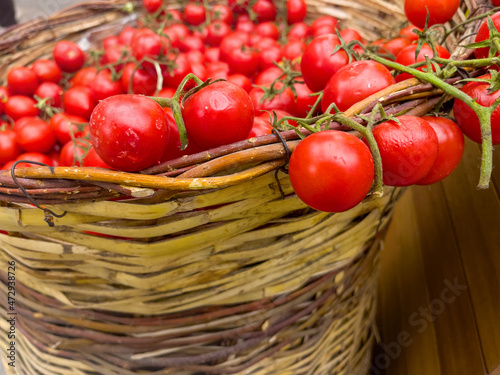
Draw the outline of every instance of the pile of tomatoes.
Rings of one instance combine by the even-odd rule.
[[[52,59],[40,59],[28,67],[15,67],[8,73],[6,86],[0,87],[0,169],[10,169],[16,161],[25,160],[56,166],[90,166],[134,172],[186,155],[271,133],[276,120],[287,117],[286,127],[291,128],[298,125],[293,119],[313,118],[324,113],[344,111],[361,100],[409,76],[405,74],[395,75],[380,63],[368,60],[350,62],[348,52],[338,47],[355,40],[362,46],[368,44],[357,30],[342,27],[333,16],[323,16],[309,24],[305,22],[307,7],[305,0],[288,0],[283,10],[270,0],[242,1],[230,0],[224,5],[208,5],[200,1],[189,2],[183,9],[168,9],[162,0],[142,0],[147,13],[139,18],[137,27],[127,26],[117,35],[104,38],[100,50],[84,51],[74,42],[63,40],[55,45]],[[374,161],[367,142],[349,132],[328,129],[308,136],[298,145],[289,162],[290,179],[297,195],[314,209],[335,212],[348,210],[362,201],[371,190],[374,179]],[[391,186],[434,183],[446,177],[457,165],[462,155],[464,142],[461,128],[448,118],[401,116],[376,125],[373,132],[382,159],[384,184]],[[410,24],[394,39],[371,42],[382,54],[404,65],[411,65],[433,55],[433,50],[426,44],[415,57],[417,35]],[[446,59],[451,55],[444,47],[437,46],[438,55]],[[415,14],[410,19],[422,28],[421,17]],[[470,134],[460,125],[473,140],[478,141],[476,129]],[[187,145],[182,141],[183,125],[187,133]],[[190,73],[199,79],[185,81]],[[15,167],[31,166],[28,161]],[[408,6],[407,12],[417,12]],[[167,98],[166,102],[153,98]]]

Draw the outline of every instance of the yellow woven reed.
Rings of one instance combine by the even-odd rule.
[[[294,195],[287,175],[278,173],[279,185],[274,171],[283,164],[285,154],[281,143],[271,143],[216,158],[207,154],[207,161],[175,178],[75,168],[29,168],[16,171],[18,177],[33,178],[30,187],[39,201],[55,212],[68,212],[50,228],[44,221],[44,213],[16,198],[0,200],[0,229],[11,233],[0,235],[0,289],[3,301],[7,300],[6,272],[9,261],[16,261],[17,362],[16,374],[79,375],[90,374],[116,375],[151,374],[353,375],[367,375],[374,336],[373,320],[378,259],[383,234],[400,191],[387,187],[383,198],[369,199],[346,213],[332,214],[312,211]],[[11,66],[27,64],[50,53],[57,37],[77,38],[106,23],[106,29],[122,21],[124,0],[89,2],[62,12],[47,20],[37,20],[0,35],[0,80]],[[359,1],[309,0],[311,17],[330,13],[372,40],[404,20],[400,1],[366,0]],[[351,116],[375,100],[389,100],[392,94],[419,83],[410,79],[348,110]],[[0,324],[2,348],[7,348],[7,310],[2,303]],[[109,201],[125,191],[136,200]],[[424,104],[413,110],[418,116],[433,107]],[[0,172],[0,188],[9,179],[7,172]],[[109,31],[101,30],[90,38],[103,38]],[[465,2],[463,10],[478,6],[474,3]],[[299,141],[288,141],[291,150]],[[455,20],[465,19],[461,10]]]

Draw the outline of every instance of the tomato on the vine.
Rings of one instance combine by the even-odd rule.
[[[5,114],[14,120],[16,120],[22,117],[31,116],[38,116],[40,112],[36,105],[36,101],[29,97],[22,95],[14,95],[9,97],[5,103],[4,110]]]
[[[482,143],[482,138],[479,120],[475,112],[467,105],[459,99],[455,99],[453,109],[455,119],[465,135],[476,143]],[[487,107],[492,105],[500,96],[500,89],[492,93],[489,93],[489,84],[485,82],[467,82],[461,90],[472,98],[478,104]],[[491,116],[491,133],[492,141],[494,145],[500,144],[500,107],[496,107]],[[478,78],[490,79],[488,78],[492,77],[488,74]]]
[[[83,134],[83,129],[88,120],[81,117],[72,115],[65,113],[56,113],[50,120],[50,125],[54,130],[58,141],[62,146],[69,142],[74,138],[80,138]]]
[[[34,71],[32,69],[24,67],[17,67],[10,70],[7,76],[7,81],[10,92],[15,95],[24,95],[29,96],[33,95],[39,83],[38,78]]]
[[[457,11],[460,5],[460,0],[405,0],[404,7],[405,14],[410,22],[418,27],[423,28],[425,25],[427,14],[429,14],[429,18],[428,25],[429,27],[435,24],[443,24],[451,20],[454,15]]]
[[[427,116],[422,117],[434,130],[437,136],[439,145],[437,158],[430,171],[425,177],[417,182],[418,185],[426,185],[435,183],[442,180],[450,174],[458,165],[462,157],[464,150],[464,137],[462,132],[456,123],[449,119],[441,117]]]
[[[353,105],[373,94],[395,83],[395,81],[390,71],[383,65],[377,62],[370,60],[359,60],[351,63],[339,69],[330,79],[325,87],[321,105],[324,113],[327,109],[334,102],[340,111],[345,111]]]
[[[51,150],[54,146],[56,142],[56,136],[54,131],[48,123],[38,118],[31,118],[30,120],[23,124],[24,125],[15,129],[17,137],[17,142],[22,149],[27,152],[36,152],[45,153]]]
[[[392,120],[383,123],[376,126],[373,130],[373,135],[376,141],[381,154],[383,170],[383,181],[385,185],[392,186],[408,186],[416,183],[422,179],[429,173],[437,158],[439,145],[436,133],[430,125],[424,120],[419,117],[407,115],[403,115],[398,117],[399,124]]]
[[[161,106],[151,99],[143,96],[135,95],[116,95],[101,101],[94,110],[90,119],[89,126],[91,141],[97,153],[105,163],[115,169],[132,172],[141,170],[151,166],[157,162],[164,153],[169,134],[164,112]]]
[[[242,88],[233,83],[225,81],[221,81],[208,85],[187,98],[182,109],[182,113],[187,131],[189,136],[197,145],[203,149],[207,149],[227,144],[246,139],[246,138],[252,127],[254,118],[254,109],[249,96]]]
[[[62,71],[72,73],[78,71],[84,65],[85,61],[85,56],[83,52],[77,44],[73,42],[64,40],[58,42],[55,46],[53,50],[53,57],[55,61]]]
[[[407,66],[414,64],[418,62],[424,62],[427,55],[430,58],[434,57],[434,51],[428,44],[424,44],[421,49],[416,59],[415,58],[415,53],[417,48],[417,44],[412,44],[402,49],[396,57],[395,62]],[[446,59],[450,57],[449,51],[445,48],[439,45],[436,45],[436,50],[438,54],[438,57],[444,58]],[[401,73],[396,76],[396,81],[399,82],[407,79],[412,78],[412,75],[405,73]],[[425,66],[422,66],[416,69],[418,70],[423,71],[427,68]]]
[[[40,84],[35,91],[35,95],[41,99],[47,99],[47,104],[49,104],[53,107],[61,107],[63,90],[59,85],[53,82],[46,81]]]
[[[84,86],[74,86],[66,91],[63,95],[63,104],[64,108],[67,113],[89,119],[96,104],[95,100],[93,99],[92,92],[91,88]]]
[[[307,5],[305,0],[287,0],[286,2],[287,16],[287,20],[288,24],[295,24],[301,22],[306,18],[307,12]]]
[[[17,142],[17,135],[13,130],[9,129],[0,130],[0,166],[10,161],[15,159],[17,156],[21,154],[21,150]]]
[[[315,209],[330,212],[341,212],[351,209],[360,203],[370,191],[374,178],[374,165],[372,156],[367,146],[355,136],[349,133],[335,130],[316,132],[302,140],[291,155],[288,170],[292,187],[299,198],[305,203]]]
[[[488,24],[486,18],[481,24],[477,32],[475,39],[475,43],[481,42],[490,39]],[[474,49],[474,54],[477,59],[487,58],[489,54],[490,48],[486,47]],[[494,28],[498,31],[500,28],[500,12],[496,12],[496,13],[490,16],[493,22]],[[498,50],[496,54],[498,56]]]

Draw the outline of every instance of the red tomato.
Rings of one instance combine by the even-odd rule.
[[[230,8],[228,6],[219,4],[216,4],[211,7],[210,12],[212,21],[221,21],[227,24],[228,25],[232,25],[234,18]]]
[[[15,94],[21,95],[32,96],[34,93],[39,83],[38,78],[34,71],[29,68],[23,67],[18,67],[11,69],[7,76],[7,81],[10,93]]]
[[[5,114],[14,120],[27,116],[38,116],[40,112],[38,108],[35,107],[36,101],[29,97],[21,95],[15,95],[8,98],[5,104],[4,110]]]
[[[43,82],[36,88],[35,95],[41,99],[50,98],[47,103],[54,107],[61,107],[63,90],[59,85],[53,82]]]
[[[185,155],[189,155],[204,151],[198,147],[195,143],[188,138],[188,145],[185,150],[181,150],[181,143],[178,129],[172,114],[171,111],[165,111],[167,124],[170,133],[168,142],[166,146],[165,151],[162,157],[160,158],[159,163],[161,163],[176,159]],[[165,107],[164,110],[168,110]]]
[[[327,27],[331,29],[334,34],[335,30],[335,26],[336,27],[338,22],[335,18],[331,16],[326,15],[318,18],[311,24],[310,30],[310,34],[312,35],[316,35],[317,31],[325,27]]]
[[[62,71],[72,73],[77,71],[82,68],[85,61],[85,56],[83,52],[78,45],[70,41],[62,40],[57,43],[54,48],[53,52],[53,56],[55,61]]]
[[[263,22],[259,24],[255,27],[254,33],[255,33],[263,37],[269,37],[275,40],[278,40],[280,33],[278,28],[276,24],[272,22],[268,21],[269,22]]]
[[[211,47],[213,48],[206,48],[205,53],[205,55],[207,62],[213,63],[217,61],[219,61],[220,53],[220,49],[215,47]]]
[[[227,81],[231,82],[241,87],[242,88],[248,93],[252,90],[252,83],[250,79],[244,75],[240,74],[232,74],[227,77]]]
[[[290,113],[294,112],[295,104],[295,98],[290,88],[285,89],[283,92],[278,95],[276,95],[271,99],[266,99],[262,101],[264,95],[264,91],[260,88],[254,87],[249,94],[256,112],[256,113],[260,114],[260,112],[276,110],[282,110],[286,112]],[[278,90],[281,86],[277,84],[275,86]]]
[[[475,39],[475,43],[490,39],[489,32],[486,18],[482,23],[476,35]],[[489,54],[489,47],[474,49],[474,54],[477,59],[483,58],[487,58]],[[500,29],[500,12],[497,12],[491,16],[494,26],[497,31]],[[495,55],[498,56],[498,51]]]
[[[399,37],[392,39],[383,44],[382,48],[383,47],[386,51],[382,51],[383,53],[387,51],[387,52],[391,53],[394,57],[396,57],[402,49],[410,45],[412,42],[411,40],[405,37]]]
[[[236,23],[235,30],[237,32],[243,32],[247,34],[249,34],[253,32],[255,28],[255,24],[252,22],[247,14],[242,15],[238,16]]]
[[[21,154],[21,150],[17,142],[17,136],[14,131],[9,129],[0,130],[0,166],[10,161],[14,160],[17,156]]]
[[[396,57],[395,62],[407,66],[411,65],[418,62],[425,62],[425,56],[434,57],[434,53],[432,49],[428,44],[424,44],[421,49],[415,61],[415,53],[417,46],[416,44],[412,44],[402,49]],[[436,48],[439,57],[444,58],[450,58],[450,53],[443,47],[436,44]],[[407,79],[412,78],[412,75],[406,73],[402,73],[396,76],[396,82],[400,82]],[[418,68],[418,70],[423,71],[427,68],[423,66]]]
[[[442,180],[450,174],[458,165],[462,157],[464,150],[464,137],[462,132],[456,123],[449,119],[440,117],[425,116],[421,118],[426,120],[436,133],[439,145],[437,158],[429,173],[422,179],[417,182],[418,185],[426,185],[435,183]]]
[[[428,25],[429,27],[435,24],[443,24],[450,21],[460,6],[460,0],[405,0],[404,7],[405,14],[410,22],[418,27],[423,28],[425,24],[427,13],[429,14],[429,18]]]
[[[184,8],[183,18],[186,22],[191,25],[196,26],[200,25],[205,22],[206,18],[206,10],[203,4],[189,3]]]
[[[35,152],[46,153],[52,149],[56,142],[56,136],[54,131],[48,123],[38,118],[32,118],[22,126],[15,129],[19,146],[26,152]]]
[[[103,48],[106,49],[113,46],[120,45],[120,41],[118,37],[119,36],[110,36],[103,39],[102,44]]]
[[[229,66],[227,63],[220,61],[209,64],[207,70],[207,76],[208,78],[217,79],[222,79],[227,80],[227,79],[229,75]]]
[[[288,24],[295,24],[303,21],[307,14],[307,5],[305,0],[286,0],[287,16],[287,20]]]
[[[306,38],[310,33],[310,31],[309,27],[306,23],[302,22],[300,22],[292,25],[289,30],[287,36],[289,40],[296,39],[302,40]]]
[[[257,18],[257,22],[274,21],[276,17],[277,13],[276,7],[272,1],[268,0],[257,0],[251,8],[253,12]]]
[[[318,96],[309,96],[314,93],[308,88],[306,84],[302,83],[295,83],[294,85],[296,93],[295,104],[296,104],[295,109],[292,113],[293,113],[298,117],[305,117],[310,111],[316,102]]]
[[[243,47],[233,49],[229,54],[224,60],[224,61],[228,63],[230,71],[233,74],[237,73],[246,75],[247,77],[251,77],[258,71],[259,67],[259,53],[255,49],[245,46],[241,46]]]
[[[53,162],[51,158],[46,155],[42,153],[36,152],[27,152],[29,153],[24,153],[20,155],[16,158],[16,161],[20,161],[23,160],[41,163],[51,166],[53,165]],[[16,166],[16,168],[36,167],[40,166],[38,164],[30,163],[21,163]]]
[[[304,80],[308,87],[314,92],[320,91],[324,88],[331,77],[343,66],[347,65],[348,61],[348,55],[342,50],[338,51],[334,54],[332,54],[336,46],[340,44],[338,39],[335,35],[329,34],[316,37],[312,41],[307,47],[301,61],[301,69]]]
[[[96,152],[94,148],[94,147],[91,146],[88,150],[86,155],[84,159],[83,158],[82,166],[87,167],[98,167],[100,168],[113,169],[103,161],[102,160]]]
[[[422,28],[419,28],[414,25],[411,24],[406,27],[400,30],[399,35],[400,35],[409,39],[412,41],[417,41],[418,39],[418,35],[412,30],[417,29],[420,31],[423,31]]]
[[[281,62],[283,54],[281,47],[270,47],[263,50],[258,54],[259,68],[261,70],[267,69],[267,68],[275,66],[275,63]]]
[[[366,145],[352,134],[335,130],[329,130],[312,134],[300,142],[291,156],[288,170],[292,186],[296,194],[304,203],[317,210],[332,212],[341,212],[351,209],[360,203],[369,192],[374,179],[374,164],[370,151]]]
[[[404,115],[397,118],[401,122],[398,124],[394,121],[388,121],[378,125],[373,130],[373,134],[378,145],[382,159],[383,171],[383,181],[385,185],[392,186],[408,186],[417,183],[429,173],[437,158],[439,145],[436,133],[430,125],[424,120],[415,116]]]
[[[73,138],[80,138],[83,134],[83,124],[87,123],[87,120],[81,117],[75,116],[65,113],[58,113],[53,116],[50,120],[50,126],[54,129],[57,139],[61,145],[65,145],[67,143],[72,140],[71,134],[73,134]]]
[[[105,49],[103,56],[101,57],[100,64],[103,65],[109,64],[113,65],[115,71],[120,72],[123,68],[123,64],[119,64],[119,62],[123,61],[128,59],[130,55],[130,46],[114,45]]]
[[[307,46],[305,42],[299,39],[289,39],[289,41],[284,45],[283,50],[283,57],[291,61],[298,58],[302,56]]]
[[[161,37],[157,34],[155,34],[151,29],[144,29],[137,30],[132,40],[131,46],[132,54],[136,60],[141,61],[145,58],[153,59],[154,60],[158,60],[161,54],[163,45]],[[142,64],[145,69],[154,71],[154,67],[152,63],[148,61],[144,61]]]
[[[255,81],[255,85],[260,86],[268,86],[283,75],[283,71],[278,67],[277,66],[273,66],[264,70],[256,77]]]
[[[51,82],[58,83],[62,77],[62,72],[60,68],[53,60],[43,59],[39,59],[33,63],[32,68],[33,71],[37,76],[40,82]]]
[[[150,13],[154,13],[159,10],[162,5],[163,1],[164,0],[142,0],[143,5],[147,12]]]
[[[227,60],[234,49],[239,49],[243,47],[249,40],[249,34],[241,32],[235,32],[225,37],[221,42],[220,47],[220,60],[225,61]]]
[[[265,135],[271,134],[273,129],[273,128],[269,120],[269,116],[270,115],[266,114],[261,116],[257,116],[254,118],[254,122],[251,130],[247,137],[248,139]]]
[[[272,120],[273,122],[276,116],[276,120],[280,120],[284,117],[292,117],[294,116],[290,113],[282,110],[274,109],[268,113],[264,113],[259,116],[260,117],[265,119],[269,121],[270,124],[272,124]],[[294,127],[295,127],[299,126],[297,122],[293,120],[285,120],[289,123],[288,124]]]
[[[236,13],[245,13],[247,8],[249,4],[249,1],[247,0],[228,0],[228,6]]]
[[[187,74],[192,73],[192,70],[189,61],[184,53],[182,53],[177,55],[173,54],[169,55],[168,57],[173,64],[174,68],[170,70],[165,69],[162,73],[164,82],[163,83],[163,87],[168,87],[177,88]]]
[[[127,64],[123,70],[121,78],[121,83],[123,92],[127,93],[144,95],[149,96],[153,95],[156,89],[157,79],[147,71],[141,68],[137,68],[135,63],[132,62]],[[133,84],[130,86],[131,79]]]
[[[134,35],[137,30],[136,28],[129,26],[127,26],[123,28],[118,37],[120,44],[127,46],[131,44]]]
[[[222,40],[228,35],[232,32],[229,25],[221,21],[214,21],[208,25],[206,29],[207,33],[205,40],[206,43],[211,46],[219,46]]]
[[[472,109],[459,99],[456,99],[453,108],[455,119],[464,134],[476,143],[482,143],[482,140],[479,121],[477,116]],[[462,91],[471,97],[479,104],[486,107],[491,106],[496,99],[500,96],[500,90],[489,94],[488,92],[489,84],[481,82],[468,82],[462,89]],[[491,116],[491,132],[493,144],[500,144],[500,107],[497,107],[493,112]],[[479,78],[484,78],[489,79],[491,75],[487,74]]]
[[[66,143],[61,150],[60,163],[61,166],[81,166],[84,157],[90,145],[85,141],[76,139],[77,140]]]
[[[325,87],[321,105],[324,113],[331,104],[335,103],[340,111],[345,111],[353,105],[373,94],[395,83],[395,81],[390,71],[384,66],[377,62],[369,60],[359,60],[351,63],[339,69],[331,78]]]
[[[346,28],[346,29],[341,30],[339,34],[346,43],[348,43],[353,40],[356,40],[361,42],[364,43],[364,40],[359,32],[355,30],[350,28]]]
[[[86,86],[91,87],[92,83],[95,78],[97,74],[97,69],[94,67],[88,67],[80,70],[75,74],[72,81],[74,87],[75,86]]]
[[[115,169],[132,172],[144,169],[156,163],[164,153],[169,136],[164,111],[157,103],[146,97],[138,95],[117,95],[107,98],[99,103],[92,114],[89,125],[91,141],[97,153],[105,163]]]
[[[94,102],[98,102],[107,98],[114,95],[119,95],[124,93],[120,80],[113,80],[112,73],[108,70],[101,70],[96,76],[93,81],[90,89],[91,89],[92,98]]]
[[[203,149],[207,149],[233,143],[245,139],[252,128],[254,117],[254,109],[249,96],[242,88],[233,83],[220,81],[222,82],[216,82],[202,89],[191,96],[185,101],[182,113],[189,136],[197,145]]]
[[[96,104],[92,97],[92,91],[89,87],[85,86],[74,86],[66,91],[63,95],[63,105],[66,112],[73,115],[82,117],[86,119],[89,119]]]

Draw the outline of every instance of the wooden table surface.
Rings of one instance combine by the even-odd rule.
[[[465,155],[457,170],[444,181],[436,185],[409,188],[399,202],[385,241],[379,280],[379,300],[378,325],[382,341],[374,357],[373,374],[402,375],[469,375],[500,374],[500,150],[495,151],[495,167],[490,189],[481,191],[476,188],[479,174],[480,153],[478,145],[467,141]]]

